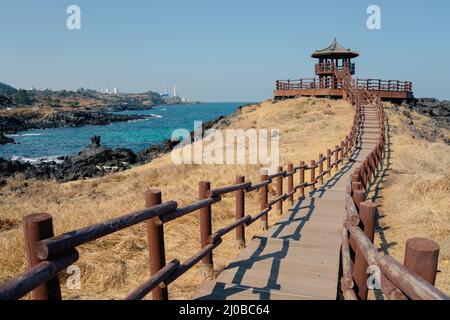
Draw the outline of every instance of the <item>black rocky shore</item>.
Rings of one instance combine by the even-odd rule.
[[[80,111],[59,111],[45,117],[37,117],[33,114],[25,115],[3,116],[0,117],[0,127],[2,132],[9,134],[32,129],[44,129],[64,127],[79,127],[87,125],[108,125],[115,122],[125,122],[144,119],[153,117],[152,116],[136,115],[123,115],[104,112]]]
[[[413,110],[425,115],[427,115],[433,119],[439,126],[444,127],[450,129],[450,101],[441,101],[437,99],[433,98],[422,98],[414,100],[409,107]]]
[[[10,144],[14,144],[16,143],[15,140],[9,137],[5,136],[3,132],[0,132],[0,147],[1,145]]]
[[[126,170],[136,165],[141,165],[149,162],[163,154],[170,152],[180,141],[165,140],[161,145],[152,145],[145,149],[137,153],[125,148],[112,149],[101,145],[101,139],[98,135],[91,138],[91,144],[85,147],[78,155],[72,156],[64,157],[62,163],[53,162],[46,162],[37,164],[25,163],[11,160],[7,160],[0,158],[0,186],[5,185],[7,178],[21,173],[26,179],[51,180],[55,180],[60,183],[84,179],[104,176],[110,173],[118,172]],[[222,116],[212,121],[207,122],[203,124],[203,133],[217,124],[226,125],[230,122],[229,117]],[[192,139],[195,132],[191,132]]]
[[[113,149],[101,145],[100,137],[96,136],[91,138],[91,143],[75,156],[64,157],[62,163],[50,162],[36,164],[24,163],[17,161],[11,161],[0,158],[0,186],[5,184],[7,178],[19,173],[23,174],[25,178],[43,180],[55,180],[59,182],[65,182],[104,176],[110,173],[117,172],[129,169],[133,166],[145,164],[162,155],[171,151],[180,142],[167,140],[158,145],[152,145],[137,153],[125,148]],[[436,127],[450,128],[450,101],[441,101],[431,98],[425,98],[416,100],[407,107],[432,118]],[[42,127],[58,127],[63,123],[71,125],[81,125],[86,124],[85,120],[91,117],[80,116],[84,119],[80,121],[75,111],[72,116],[56,116],[61,122],[57,124],[52,120],[41,123]],[[96,115],[92,117],[92,124],[107,124],[111,121],[127,121],[143,117],[125,116],[110,115],[96,119]],[[203,124],[203,133],[215,126],[227,126],[232,116],[223,116]],[[7,137],[0,133],[0,143],[14,143],[13,139]],[[3,122],[0,118],[1,129],[7,132],[3,127]],[[409,123],[410,127],[414,128],[414,123]],[[18,121],[22,123],[27,121],[23,119]],[[13,126],[13,119],[9,125]],[[191,138],[195,135],[191,131]],[[450,141],[445,140],[448,145]]]

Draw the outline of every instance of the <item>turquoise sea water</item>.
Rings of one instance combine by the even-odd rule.
[[[0,157],[6,159],[28,160],[33,162],[40,158],[51,158],[76,154],[90,143],[90,138],[94,135],[100,135],[102,139],[102,144],[114,148],[128,148],[136,152],[146,148],[153,144],[158,144],[171,137],[173,130],[181,128],[190,130],[194,130],[194,121],[207,121],[215,119],[222,115],[230,115],[240,106],[246,103],[207,103],[195,105],[177,105],[159,106],[151,110],[118,112],[124,114],[154,115],[157,117],[148,119],[123,123],[116,123],[106,126],[86,126],[75,128],[59,128],[19,132],[15,135],[9,135],[21,144],[0,146]]]

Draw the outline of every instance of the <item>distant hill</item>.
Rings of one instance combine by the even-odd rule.
[[[18,90],[8,85],[1,82],[0,83],[0,95],[4,96],[8,98],[10,98],[18,92]]]
[[[12,101],[8,98],[4,96],[0,95],[0,108],[4,108],[9,107],[13,105]]]
[[[0,108],[17,107],[15,108],[29,107],[42,108],[47,107],[60,109],[65,108],[72,110],[77,109],[85,109],[101,111],[113,111],[136,110],[148,109],[155,105],[165,104],[169,104],[168,101],[162,99],[159,93],[151,91],[140,93],[127,93],[109,94],[89,89],[81,88],[75,91],[69,90],[59,90],[55,91],[47,89],[41,90],[34,89],[30,90],[21,89],[17,89],[7,84],[0,82]]]

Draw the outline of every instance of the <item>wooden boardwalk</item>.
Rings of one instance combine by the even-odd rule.
[[[368,156],[378,142],[379,131],[378,117],[374,106],[365,106],[362,114],[365,114],[364,125],[360,142],[350,158],[330,180],[303,198],[299,199],[291,209],[262,236],[252,239],[244,250],[225,269],[216,279],[204,283],[198,293],[197,299],[216,300],[270,300],[274,299],[297,300],[335,300],[337,296],[341,240],[343,223],[346,215],[345,204],[345,191],[355,162],[361,162]]]

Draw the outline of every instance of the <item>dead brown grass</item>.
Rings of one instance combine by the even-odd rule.
[[[213,187],[233,184],[236,175],[245,175],[248,181],[258,181],[260,165],[189,165],[177,166],[172,163],[168,154],[148,164],[120,173],[97,179],[61,184],[52,182],[24,181],[19,178],[11,179],[5,187],[0,190],[0,218],[4,221],[20,221],[24,215],[39,212],[48,212],[53,214],[56,234],[62,233],[100,222],[143,207],[143,192],[149,188],[161,188],[165,200],[178,200],[181,206],[196,201],[198,180],[211,180]],[[351,128],[353,117],[353,108],[345,102],[303,98],[274,104],[269,102],[247,107],[235,115],[229,127],[242,129],[257,128],[275,128],[280,130],[280,145],[281,163],[298,163],[302,160],[317,159],[319,153],[325,152],[343,138]],[[63,294],[65,299],[121,299],[149,275],[148,250],[145,225],[141,224],[86,245],[79,248],[81,258],[76,264],[82,271],[82,290],[70,290],[63,286]],[[199,216],[195,213],[170,223],[165,228],[167,260],[176,258],[183,261],[199,250]],[[0,235],[0,282],[10,279],[26,269],[22,233],[16,223],[13,227],[2,228]],[[188,299],[193,297],[202,280],[199,269],[195,267],[171,285],[169,290],[171,299]],[[213,207],[213,226],[215,230],[233,221],[234,211],[234,195],[229,195]],[[220,271],[238,253],[232,235],[226,236],[222,244],[214,253],[216,271]],[[252,214],[258,212],[258,194],[247,195],[247,213]],[[259,232],[259,225],[255,224],[246,230],[247,240]],[[270,216],[269,223],[273,223],[274,217]]]
[[[441,258],[436,286],[450,295],[450,209],[450,146],[445,144],[439,137],[430,142],[422,138],[414,138],[415,132],[408,127],[409,120],[403,112],[404,108],[397,111],[388,108],[388,114],[392,131],[390,169],[387,173],[386,182],[382,184],[381,200],[380,198],[382,217],[380,224],[384,231],[389,247],[389,253],[403,263],[405,244],[407,239],[415,237],[423,237],[435,240],[441,244]],[[429,132],[432,127],[430,118],[412,112],[411,117],[417,130],[424,133]],[[437,129],[442,137],[449,136],[449,130]],[[379,237],[376,241],[381,246],[381,241]]]

